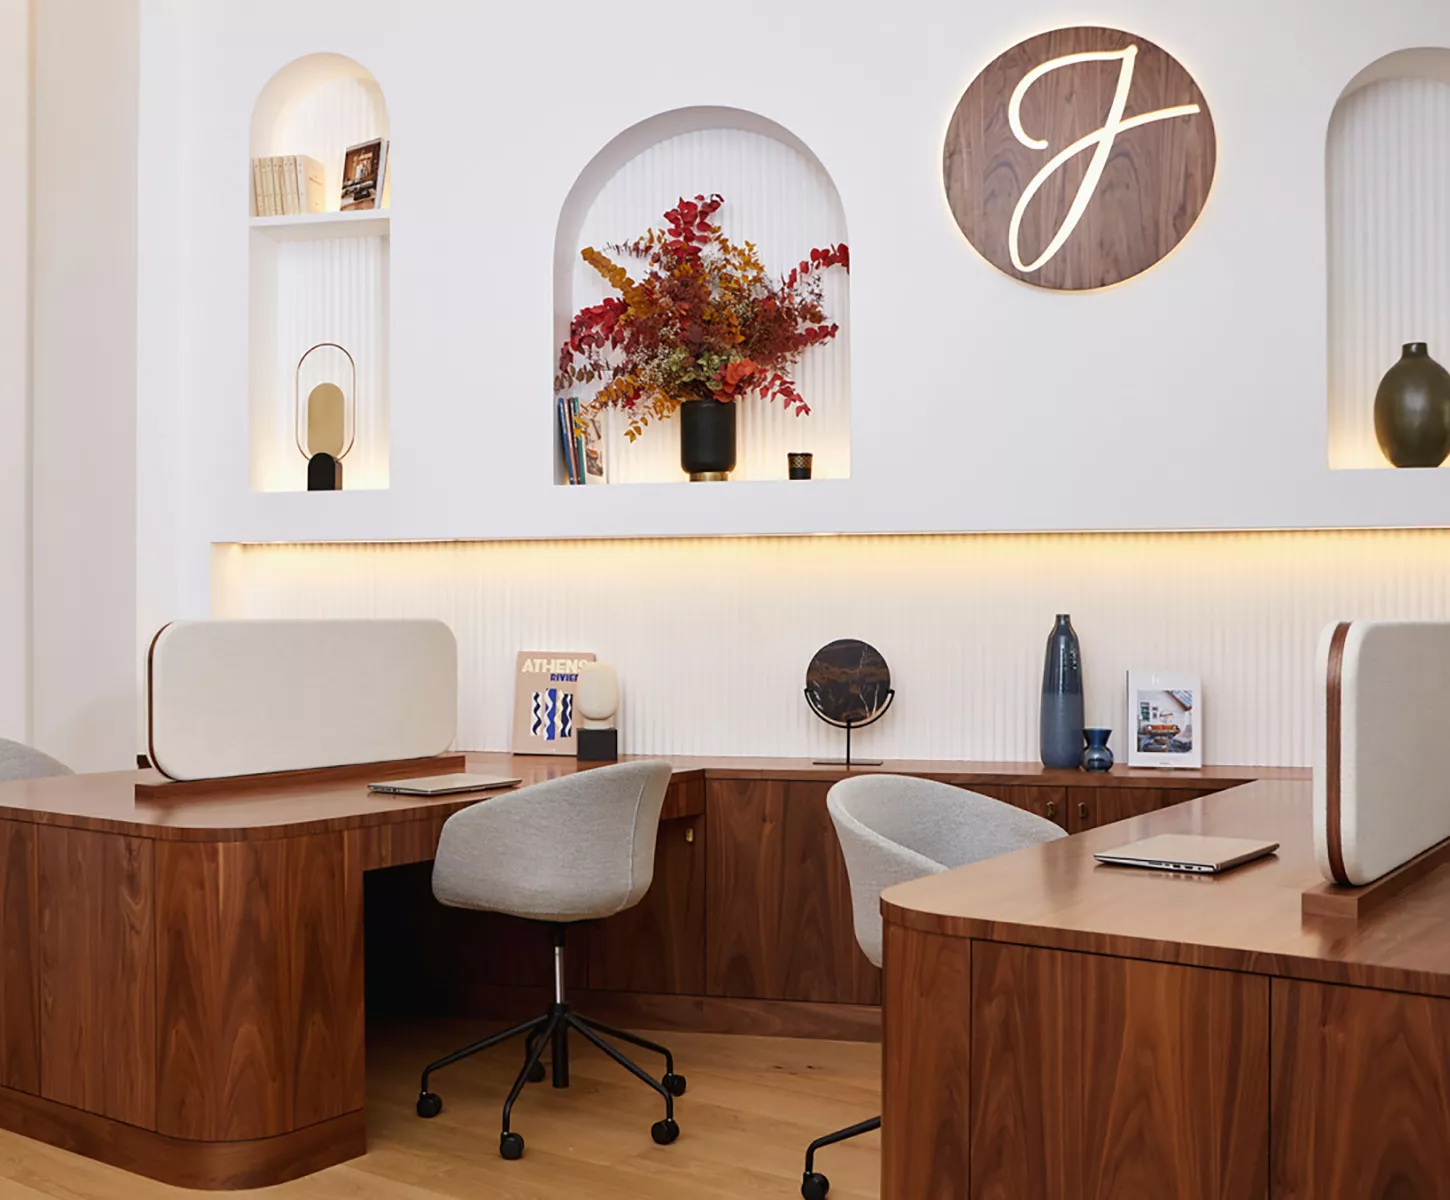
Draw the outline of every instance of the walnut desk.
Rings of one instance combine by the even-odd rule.
[[[279,1182],[364,1153],[364,1028],[374,980],[406,980],[408,997],[438,1004],[452,1015],[495,1016],[491,1008],[533,1005],[532,980],[508,946],[547,948],[534,929],[506,930],[506,918],[441,909],[427,892],[427,872],[442,822],[478,796],[432,800],[369,794],[363,782],[306,783],[201,797],[137,800],[135,784],[159,780],[153,773],[128,772],[0,784],[0,1126],[181,1186],[237,1189]],[[844,772],[790,759],[675,759],[651,893],[639,907],[583,931],[588,953],[572,956],[596,1012],[645,1025],[871,1038],[879,1035],[880,976],[854,945],[847,880],[825,809],[825,792]],[[913,762],[884,768],[965,784],[1048,815],[1075,829],[1241,783],[1256,772],[1055,774],[1033,765]],[[579,770],[572,759],[479,754],[469,767],[534,782]],[[489,947],[486,954],[458,955],[463,944]]]
[[[1319,879],[1313,853],[1310,782],[1262,782],[890,889],[885,894],[883,1200],[1097,1197],[1355,1200],[1450,1197],[1450,869],[1442,868],[1361,922],[1301,915],[1301,892]],[[1280,854],[1216,878],[1100,866],[1092,852],[1167,831],[1280,840]]]

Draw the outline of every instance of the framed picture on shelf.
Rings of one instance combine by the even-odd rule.
[[[515,715],[512,752],[517,754],[576,755],[577,744],[574,711],[574,698],[578,683],[580,663],[596,661],[593,652],[542,652],[520,651],[517,657],[515,692]]]
[[[388,152],[388,139],[376,138],[350,147],[345,151],[342,175],[340,207],[342,211],[381,209],[385,182]]]
[[[1200,678],[1195,674],[1176,671],[1129,670],[1127,677],[1127,728],[1130,734],[1128,766],[1145,766],[1197,768],[1202,767],[1202,702]]]

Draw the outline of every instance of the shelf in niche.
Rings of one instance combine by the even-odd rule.
[[[251,228],[275,240],[309,240],[332,238],[388,236],[390,227],[390,212],[385,209],[342,212],[328,212],[251,218]]]

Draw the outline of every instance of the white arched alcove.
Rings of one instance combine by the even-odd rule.
[[[1331,468],[1389,468],[1375,438],[1373,416],[1375,392],[1383,374],[1400,356],[1403,342],[1427,341],[1432,356],[1450,368],[1450,91],[1450,48],[1404,50],[1376,61],[1349,83],[1331,115],[1326,146],[1328,329],[1328,461]]]
[[[843,205],[829,173],[808,147],[787,129],[757,114],[732,108],[692,107],[653,116],[618,135],[595,156],[577,179],[562,208],[554,247],[555,347],[563,345],[572,314],[615,293],[579,256],[584,247],[626,242],[664,224],[663,214],[682,197],[718,193],[726,200],[716,220],[733,241],[754,243],[768,272],[783,276],[814,248],[849,242]],[[739,413],[737,481],[787,478],[787,453],[811,451],[815,478],[847,478],[850,473],[850,335],[848,274],[837,267],[824,273],[824,309],[841,328],[834,341],[808,351],[794,372],[799,389],[812,409],[807,417],[786,414],[779,403],[749,398]],[[606,467],[610,483],[682,481],[677,418],[650,426],[635,443],[627,442],[620,414],[609,413],[605,433]],[[555,479],[565,480],[556,437]],[[632,274],[643,268],[636,260],[618,259]]]
[[[356,365],[355,443],[343,462],[344,490],[386,489],[389,482],[389,207],[393,156],[389,152],[381,210],[340,212],[343,157],[348,146],[389,135],[388,111],[380,85],[361,64],[338,54],[316,53],[293,61],[271,77],[254,104],[250,135],[250,156],[307,155],[322,164],[325,176],[323,213],[252,218],[250,268],[250,462],[253,491],[306,490],[306,464],[296,445],[295,398],[297,365],[310,348],[328,342],[344,346]],[[305,379],[302,394],[322,379]]]

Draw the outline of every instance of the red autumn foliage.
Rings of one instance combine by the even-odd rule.
[[[581,407],[581,417],[613,406],[627,413],[631,441],[650,421],[670,416],[684,400],[711,398],[728,402],[754,395],[777,400],[800,416],[810,411],[790,372],[806,351],[835,337],[840,327],[828,321],[822,307],[821,273],[835,265],[849,270],[849,251],[845,244],[815,249],[782,279],[767,277],[752,243],[733,244],[711,220],[725,201],[718,195],[699,195],[664,213],[665,229],[652,229],[632,243],[608,247],[612,254],[643,260],[647,270],[637,283],[620,264],[591,247],[581,255],[622,295],[583,309],[571,320],[569,336],[560,351],[556,386],[561,394],[580,385],[600,384],[597,394]]]

